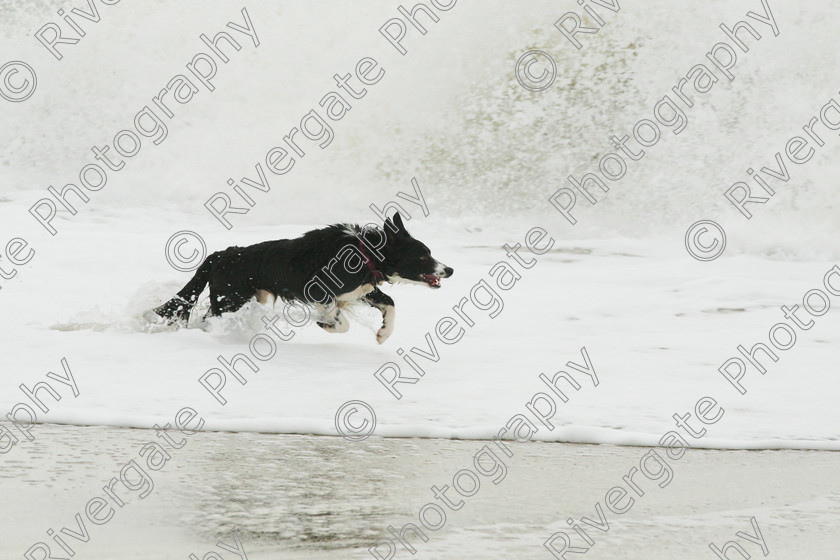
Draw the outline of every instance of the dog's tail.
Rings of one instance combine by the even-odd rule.
[[[185,324],[189,321],[190,312],[197,302],[200,295],[209,282],[213,268],[225,251],[218,251],[207,257],[196,271],[192,279],[169,301],[147,313],[152,313],[163,319],[168,323],[181,322]],[[154,320],[154,316],[148,316]]]

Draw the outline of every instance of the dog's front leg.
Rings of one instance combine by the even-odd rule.
[[[392,298],[377,288],[376,287],[373,291],[363,297],[365,302],[381,311],[383,318],[383,323],[376,336],[377,342],[380,344],[384,343],[394,330],[395,318],[395,306]]]
[[[320,319],[317,323],[319,327],[330,333],[343,333],[349,331],[349,321],[345,318],[335,301],[330,305],[316,304],[315,307],[319,315]]]

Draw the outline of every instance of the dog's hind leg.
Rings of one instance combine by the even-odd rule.
[[[175,296],[164,304],[156,308],[147,311],[142,315],[149,323],[160,323],[169,325],[174,324],[178,324],[185,326],[189,322],[190,312],[194,305],[179,296]]]
[[[383,323],[376,336],[377,342],[380,344],[384,343],[394,330],[395,316],[395,306],[392,298],[377,288],[362,298],[365,302],[381,311],[383,318]]]
[[[162,305],[145,313],[146,319],[155,322],[155,316],[162,319],[168,324],[180,323],[185,326],[188,322],[191,310],[196,304],[200,295],[210,280],[214,266],[226,251],[218,251],[206,258],[196,271],[192,279],[171,299]]]
[[[257,302],[263,305],[269,305],[269,301],[272,308],[276,304],[276,296],[271,292],[262,289],[258,289],[255,295]]]
[[[211,282],[210,291],[210,298],[211,304],[209,314],[211,316],[219,316],[223,313],[238,311],[241,308],[253,297],[253,293],[244,294],[240,292],[232,290],[218,290]]]

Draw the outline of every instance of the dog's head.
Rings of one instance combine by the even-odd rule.
[[[428,247],[418,240],[413,238],[405,229],[400,214],[396,213],[392,219],[386,219],[384,227],[387,238],[386,247],[387,259],[391,265],[385,275],[388,281],[392,283],[403,282],[424,285],[434,288],[440,288],[442,278],[448,278],[454,273],[453,269],[434,259]]]

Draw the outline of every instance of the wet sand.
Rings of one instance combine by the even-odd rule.
[[[367,549],[379,539],[391,537],[386,528],[412,522],[419,525],[418,512],[430,502],[447,515],[441,529],[425,530],[428,542],[410,534],[414,555],[395,542],[394,558],[444,559],[453,558],[554,558],[542,543],[561,530],[581,554],[566,554],[566,558],[609,559],[717,558],[709,546],[735,540],[753,557],[763,557],[761,546],[735,534],[756,535],[751,519],[758,524],[770,558],[835,559],[840,543],[840,453],[805,451],[736,451],[688,450],[681,459],[665,459],[666,468],[650,457],[640,470],[648,448],[546,443],[508,443],[510,458],[493,442],[420,439],[370,439],[356,443],[333,437],[240,433],[199,433],[188,437],[180,449],[169,448],[152,430],[41,425],[36,441],[18,445],[1,458],[0,558],[19,558],[38,541],[48,544],[54,558],[69,557],[46,531],[54,530],[79,559],[167,559],[188,557],[235,559],[240,556],[216,545],[220,540],[234,548],[236,530],[248,559],[305,558],[374,558]],[[111,490],[125,504],[120,507],[102,488],[132,459],[144,468],[148,478],[144,486],[138,471],[124,471],[132,490],[118,482]],[[139,450],[154,440],[172,456],[158,471],[149,470]],[[109,504],[114,516],[101,526],[91,522],[84,508],[96,495]],[[464,498],[450,488],[444,495],[461,509],[454,510],[433,496],[432,486],[452,485],[455,473],[470,469],[458,479]],[[614,507],[633,506],[621,515],[611,512],[604,495],[618,485],[629,491]],[[473,458],[486,444],[501,462],[494,475],[475,474],[480,467],[491,473],[492,460],[486,452],[476,467]],[[579,522],[583,516],[600,526],[596,502],[610,527],[606,531]],[[571,517],[595,544],[590,545],[565,521]],[[623,478],[635,467],[638,471],[631,479],[644,495],[636,494]],[[89,537],[87,543],[59,531],[63,527]],[[425,509],[427,522],[435,524],[435,509]],[[377,548],[386,559],[390,550],[384,544]],[[553,541],[560,550],[563,538]]]

